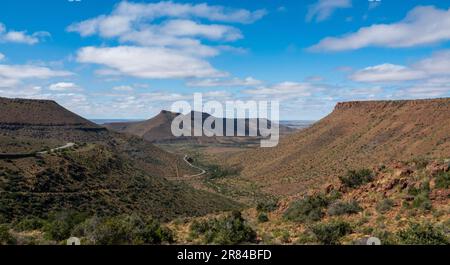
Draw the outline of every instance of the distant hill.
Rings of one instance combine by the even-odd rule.
[[[5,125],[18,125],[63,126],[76,126],[82,128],[98,128],[98,126],[91,122],[63,108],[54,101],[48,100],[17,99],[0,98],[0,124]]]
[[[228,164],[243,167],[242,175],[264,186],[267,191],[279,194],[289,194],[304,190],[314,185],[318,185],[330,178],[343,174],[349,169],[357,169],[365,167],[370,167],[395,160],[405,161],[419,157],[436,158],[450,157],[450,97],[441,99],[389,101],[363,101],[339,103],[331,114],[307,129],[286,137],[276,148],[267,149],[261,148],[237,154],[229,159]]]
[[[85,119],[69,111],[52,101],[13,99],[0,98],[0,153],[34,152],[63,146],[69,142],[77,144],[72,148],[44,154],[40,157],[30,157],[18,159],[0,159],[0,218],[13,219],[29,215],[36,216],[44,216],[53,211],[72,210],[83,211],[103,215],[135,212],[162,218],[173,218],[178,216],[203,215],[211,212],[235,209],[238,204],[219,196],[169,181],[166,178],[174,178],[197,173],[184,162],[183,158],[164,151],[138,137],[112,132]]]
[[[139,136],[150,142],[157,143],[189,142],[200,144],[234,143],[254,141],[255,143],[261,139],[258,129],[259,119],[245,119],[245,132],[248,136],[250,128],[251,128],[258,132],[256,137],[237,137],[237,123],[243,120],[236,119],[232,120],[226,119],[222,119],[223,121],[224,135],[226,131],[226,124],[229,122],[235,124],[234,136],[228,137],[208,137],[204,136],[196,137],[176,137],[172,135],[171,127],[173,120],[178,116],[183,114],[166,111],[163,111],[156,116],[146,121],[135,122],[115,123],[104,124],[105,127],[118,132]],[[280,134],[283,135],[289,134],[295,132],[296,130],[280,124]],[[213,116],[207,113],[200,113],[201,117],[202,117],[201,124],[197,124],[200,128],[206,119]],[[195,125],[194,112],[190,112],[192,113],[186,114],[192,122],[192,129]],[[268,122],[269,126],[271,124],[269,120]]]

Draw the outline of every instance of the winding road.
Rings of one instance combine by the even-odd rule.
[[[201,173],[193,175],[188,176],[191,178],[192,178],[201,176],[206,174],[208,172],[205,169],[198,167],[194,165],[190,162],[188,160],[188,155],[185,155],[184,160],[190,167],[196,169],[201,170]]]
[[[76,143],[67,143],[66,145],[52,149],[51,148],[50,152],[53,152],[66,149],[70,148],[76,145],[74,144]],[[41,151],[43,152],[39,152],[36,154],[40,155],[44,155],[49,153],[49,151]]]

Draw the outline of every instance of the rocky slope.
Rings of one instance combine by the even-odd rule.
[[[307,129],[289,136],[280,143],[276,148],[268,149],[258,149],[239,154],[229,159],[228,164],[235,166],[243,167],[242,175],[247,178],[258,182],[268,191],[278,194],[291,194],[322,183],[335,176],[344,174],[347,170],[367,167],[394,160],[408,160],[419,157],[436,158],[450,157],[450,97],[441,99],[393,101],[348,102],[338,104],[331,114]]]
[[[166,179],[193,174],[193,170],[184,162],[183,158],[164,151],[146,141],[134,136],[115,133],[94,124],[67,110],[52,101],[36,100],[8,99],[0,98],[0,153],[36,152],[58,147],[71,142],[77,145],[73,148],[45,153],[39,156],[16,159],[0,159],[0,218],[13,219],[25,216],[45,216],[51,212],[69,210],[88,212],[92,214],[104,215],[136,212],[161,218],[173,218],[180,215],[200,215],[214,211],[233,209],[237,204],[222,197],[171,182]]]

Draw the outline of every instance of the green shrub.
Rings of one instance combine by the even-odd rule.
[[[413,162],[415,164],[417,169],[422,169],[426,168],[427,164],[428,166],[429,160],[424,157],[418,157],[414,158],[410,161]]]
[[[442,230],[435,227],[431,224],[427,223],[423,224],[415,223],[411,223],[408,228],[407,228],[396,233],[400,244],[411,245],[446,245],[450,244],[450,243],[444,232]]]
[[[325,245],[339,245],[342,237],[352,232],[352,229],[349,223],[340,220],[338,221],[331,221],[327,223],[321,223],[316,225],[312,227],[312,231],[316,237],[319,242]]]
[[[359,206],[358,202],[354,200],[347,202],[338,201],[330,205],[328,209],[328,214],[334,216],[349,214],[355,214],[360,212],[363,210],[361,206]]]
[[[373,172],[369,169],[362,169],[360,170],[350,170],[346,175],[339,178],[341,182],[345,187],[352,188],[356,188],[364,184],[371,182],[373,179]]]
[[[268,222],[269,220],[269,219],[266,213],[260,213],[258,216],[258,222],[263,223]]]
[[[426,193],[420,193],[419,195],[415,196],[414,200],[412,202],[412,207],[427,211],[431,210],[432,208],[431,200],[429,199],[429,195]]]
[[[324,215],[323,209],[329,205],[330,201],[326,196],[322,195],[318,195],[314,196],[307,196],[299,200],[292,203],[283,215],[283,218],[289,221],[300,222],[315,221],[319,221]]]
[[[230,176],[234,176],[239,174],[240,170],[236,168],[225,168],[221,166],[217,165],[209,165],[208,167],[207,165],[208,179],[217,179],[224,178]]]
[[[446,189],[450,188],[450,171],[448,172],[443,172],[439,173],[436,177],[436,188],[442,189]]]
[[[9,227],[6,225],[0,225],[0,245],[12,245],[16,244],[16,241],[9,231]]]
[[[158,221],[153,219],[145,224],[145,225],[140,232],[140,236],[142,241],[146,244],[160,244],[165,242],[168,243],[172,243],[174,242],[174,238],[173,233],[169,228],[161,226],[161,225]]]
[[[427,211],[431,210],[432,206],[430,199],[429,200],[430,186],[429,181],[424,181],[419,187],[419,188],[414,187],[410,187],[408,190],[408,194],[412,196],[414,196],[414,198],[410,206]]]
[[[267,199],[269,200],[259,201],[256,208],[258,212],[271,212],[276,210],[278,206],[278,204],[277,200],[273,199]]]
[[[295,243],[295,244],[302,245],[312,244],[317,242],[317,239],[314,233],[310,231],[307,231],[299,235]]]
[[[48,239],[53,240],[60,241],[68,239],[71,235],[72,229],[77,225],[83,222],[87,218],[86,214],[76,212],[72,212],[64,212],[54,213],[50,215],[48,222],[46,222],[43,228],[45,235]]]
[[[391,199],[386,198],[377,203],[376,208],[376,210],[380,213],[384,213],[389,212],[394,205],[395,204],[393,200]]]
[[[172,231],[164,227],[156,220],[149,218],[145,219],[135,215],[121,215],[116,217],[102,218],[94,217],[87,220],[75,229],[75,235],[82,237],[91,244],[108,245],[129,245],[152,244],[160,244],[164,242],[171,243],[173,242],[173,235]]]
[[[247,223],[243,218],[240,212],[234,212],[231,214],[221,218],[204,221],[194,222],[190,228],[191,232],[191,236],[196,238],[200,236],[204,236],[205,243],[209,244],[230,245],[234,245],[242,243],[246,243],[255,242],[256,237],[256,233]]]
[[[20,232],[25,231],[30,231],[42,229],[45,224],[45,221],[39,218],[33,217],[29,217],[19,221],[16,225],[15,223],[14,229]]]

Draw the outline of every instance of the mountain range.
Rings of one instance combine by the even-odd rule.
[[[135,122],[128,122],[104,124],[105,127],[118,132],[131,134],[142,138],[153,143],[175,143],[186,142],[198,144],[237,144],[251,141],[256,143],[262,138],[258,126],[263,119],[224,119],[215,117],[207,113],[197,113],[201,119],[195,121],[195,112],[184,114],[176,113],[164,110],[156,116],[148,120]],[[226,135],[227,129],[227,124],[233,124],[233,136],[217,136],[213,137],[201,136],[192,137],[188,136],[177,137],[172,135],[171,127],[174,119],[182,114],[186,120],[191,120],[192,134],[193,136],[194,126],[198,126],[198,128],[202,128],[205,121],[209,118],[213,118],[223,122],[223,135]],[[283,125],[279,125],[281,135],[286,135],[295,132],[296,130]],[[238,137],[238,122],[243,122],[246,130],[241,132],[247,136],[243,137]],[[250,131],[257,132],[257,136],[249,136]],[[270,121],[265,120],[269,127],[271,125]]]

